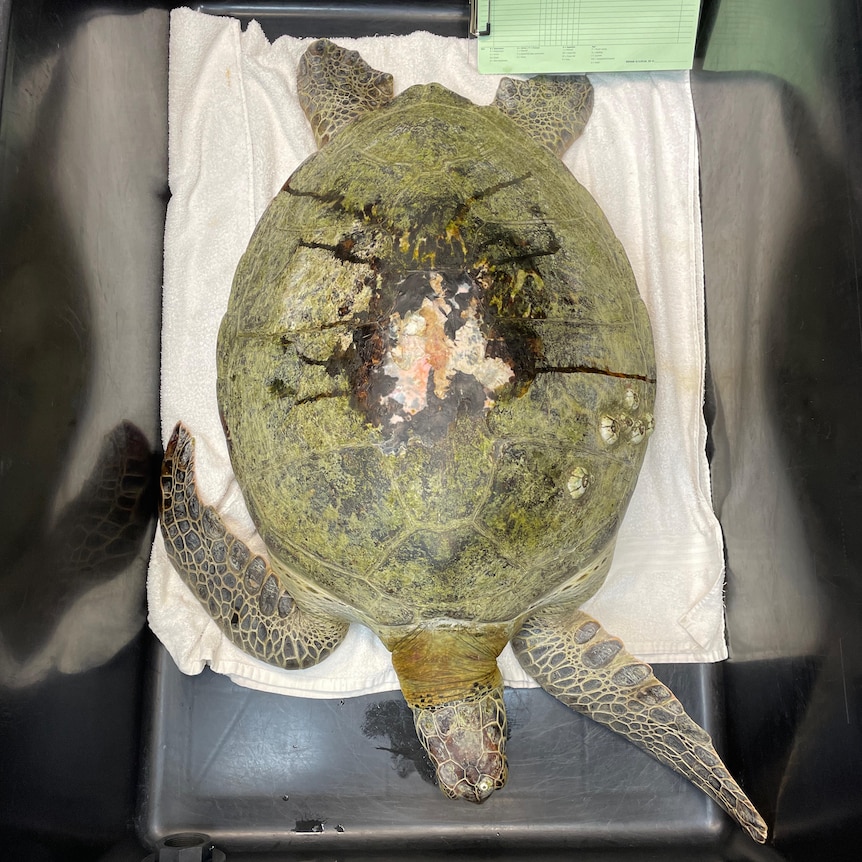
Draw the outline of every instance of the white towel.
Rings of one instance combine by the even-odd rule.
[[[592,75],[596,106],[586,131],[567,154],[566,164],[600,203],[628,253],[653,323],[659,380],[656,425],[639,482],[620,533],[615,562],[606,584],[586,607],[637,654],[650,661],[714,661],[726,657],[723,629],[723,556],[720,529],[711,509],[702,404],[705,357],[697,146],[688,74]],[[243,34],[237,21],[177,9],[171,16],[169,95],[169,176],[172,195],[166,224],[162,375],[162,422],[164,441],[181,418],[196,436],[200,493],[255,550],[263,552],[232,475],[218,415],[215,392],[215,342],[236,265],[259,217],[296,165],[314,149],[312,133],[296,99],[295,71],[308,41],[284,37],[271,44],[254,21]],[[399,688],[388,653],[367,628],[353,624],[346,641],[322,665],[303,671],[280,671],[245,655],[225,638],[167,561],[160,535],[155,538],[148,585],[150,625],[184,672],[197,673],[207,664],[243,685],[290,694],[315,697],[349,696]],[[492,101],[499,79],[476,73],[469,41],[416,33],[408,36],[335,41],[358,50],[374,68],[394,73],[396,92],[416,83],[437,81],[481,104]],[[507,648],[499,661],[507,684],[523,687],[532,684]]]

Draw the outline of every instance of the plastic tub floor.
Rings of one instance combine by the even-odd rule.
[[[357,850],[475,848],[642,846],[710,843],[723,829],[726,819],[713,803],[682,779],[606,729],[568,710],[541,690],[505,690],[510,734],[508,748],[510,771],[508,785],[479,807],[446,799],[434,785],[433,771],[416,738],[409,710],[398,692],[335,700],[293,698],[245,689],[207,670],[197,677],[183,676],[160,646],[154,659],[142,832],[152,842],[180,832],[207,833],[220,850]],[[676,692],[694,718],[715,734],[719,708],[718,667],[707,665],[659,665],[655,672]]]

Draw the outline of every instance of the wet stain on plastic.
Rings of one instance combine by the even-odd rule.
[[[325,830],[325,826],[326,820],[310,819],[304,819],[302,820],[297,820],[293,831],[297,833],[323,833]]]
[[[361,730],[366,737],[370,739],[385,737],[390,741],[388,746],[377,746],[379,750],[389,752],[396,772],[401,778],[405,778],[415,771],[426,782],[436,786],[437,782],[434,768],[416,734],[412,713],[406,703],[394,701],[381,701],[372,704],[367,708]]]

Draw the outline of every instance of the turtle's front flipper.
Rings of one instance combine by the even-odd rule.
[[[573,142],[580,136],[590,117],[593,105],[593,89],[588,77],[565,75],[539,75],[526,80],[503,78],[500,82],[493,105],[505,113],[530,135],[554,154],[561,157]]]
[[[344,637],[349,623],[340,619],[310,613],[299,608],[280,585],[279,580],[264,558],[252,554],[247,546],[228,531],[213,508],[202,503],[196,489],[193,440],[185,426],[177,424],[166,450],[161,475],[160,516],[161,528],[168,554],[175,568],[231,641],[249,654],[282,668],[297,669],[315,665],[331,653]]]
[[[716,752],[710,736],[687,715],[679,701],[654,675],[650,666],[628,653],[621,642],[607,633],[597,622],[581,611],[568,609],[545,609],[528,619],[512,641],[519,662],[545,689],[566,705],[609,727],[688,779],[717,802],[757,841],[763,843],[767,836],[767,827],[755,808],[731,776]]]
[[[314,42],[307,48],[300,61],[297,72],[297,84],[299,101],[312,127],[318,147],[324,146],[339,130],[362,114],[379,109],[393,99],[393,79],[390,74],[377,71],[367,64],[356,51],[345,49],[326,39],[321,39]]]

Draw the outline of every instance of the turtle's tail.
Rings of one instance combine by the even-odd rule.
[[[505,784],[508,772],[505,752],[507,727],[502,678],[495,662],[499,650],[490,646],[489,641],[497,641],[496,637],[487,639],[478,634],[460,631],[420,630],[397,644],[393,650],[393,661],[406,699],[413,712],[417,735],[434,765],[440,790],[450,798],[480,803]]]

